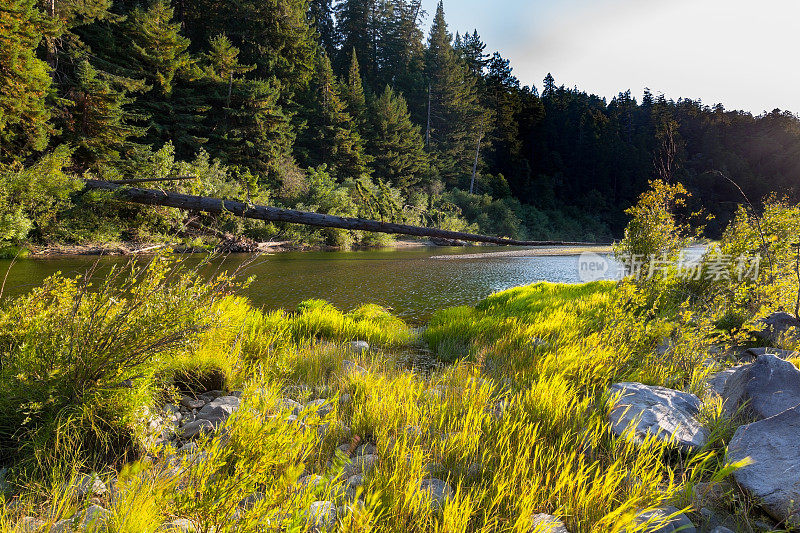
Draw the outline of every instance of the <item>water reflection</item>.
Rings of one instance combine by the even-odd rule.
[[[539,281],[574,283],[580,282],[577,256],[496,256],[447,260],[437,259],[432,256],[474,253],[474,249],[430,249],[388,250],[375,251],[286,253],[260,257],[246,267],[245,273],[257,278],[244,293],[257,304],[269,309],[293,309],[305,299],[322,298],[343,309],[350,309],[364,303],[377,303],[393,309],[395,313],[415,323],[426,321],[435,310],[455,305],[471,305],[494,292]],[[18,261],[8,274],[4,296],[19,294],[39,284],[46,277],[59,270],[68,275],[81,274],[97,260],[103,269],[128,260],[120,257],[95,258],[87,257]],[[228,268],[234,268],[247,260],[249,256],[233,255],[224,259]],[[0,277],[5,273],[11,261],[0,261]],[[502,250],[488,247],[479,250],[486,253]]]

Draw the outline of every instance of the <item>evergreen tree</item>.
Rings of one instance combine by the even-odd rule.
[[[440,0],[431,30],[426,53],[426,71],[430,89],[428,134],[430,141],[429,149],[434,153],[438,170],[450,185],[459,185],[459,179],[470,174],[479,141],[487,132],[488,124],[486,110],[479,105],[475,79],[469,72],[465,63],[452,48],[452,38],[447,29],[442,2]]]
[[[137,9],[131,13],[127,28],[132,42],[132,52],[136,77],[143,77],[158,96],[167,97],[171,95],[176,76],[191,69],[194,62],[188,52],[190,41],[181,35],[180,23],[172,22],[174,12],[167,0],[155,0],[147,10]]]
[[[478,79],[482,77],[485,69],[489,63],[488,55],[485,53],[486,45],[482,41],[476,29],[472,34],[466,32],[463,38],[456,40],[455,48],[466,63],[470,73]]]
[[[241,52],[242,63],[256,65],[254,76],[263,79],[276,78],[281,88],[281,104],[288,111],[296,95],[305,91],[314,71],[314,64],[317,47],[314,28],[309,21],[309,0],[242,0],[235,2],[215,0],[197,0],[188,5],[186,21],[187,34],[195,43],[208,42],[216,35],[223,32]]]
[[[51,113],[47,100],[51,93],[51,80],[47,64],[36,57],[35,51],[48,27],[32,0],[4,0],[0,13],[0,164],[22,159],[34,152],[42,150],[46,147],[52,129],[49,123]]]
[[[556,86],[554,78],[549,72],[543,82],[542,98],[550,98],[555,94],[556,90]]]
[[[529,171],[523,159],[523,140],[521,115],[523,108],[523,98],[519,80],[514,75],[509,61],[498,53],[494,53],[489,62],[485,85],[487,104],[494,112],[494,125],[489,159],[493,171],[504,175],[513,187],[529,180]]]
[[[360,62],[362,75],[369,86],[374,86],[378,71],[377,58],[377,47],[380,16],[380,8],[378,0],[342,0],[335,6],[337,25],[337,29],[342,45],[337,62],[339,72],[345,72],[350,62],[352,52],[354,49]]]
[[[310,0],[309,5],[309,16],[312,24],[317,31],[321,45],[326,54],[330,57],[334,57],[338,47],[338,35],[336,31],[333,15],[333,11],[332,0]]]
[[[142,90],[143,84],[113,77],[105,73],[97,71],[87,60],[83,60],[76,69],[76,82],[66,94],[68,104],[64,112],[63,138],[75,148],[73,162],[81,168],[85,168],[110,165],[134,151],[136,147],[132,140],[144,134],[144,129],[135,125],[134,121],[141,118],[126,109],[136,100],[132,93]]]
[[[355,123],[361,133],[366,116],[366,99],[357,56],[353,49],[351,63],[346,84],[344,85],[343,95],[346,105],[346,110]]]
[[[387,84],[404,95],[412,111],[412,115],[420,124],[424,120],[427,103],[427,85],[424,75],[424,55],[423,34],[418,25],[423,13],[420,0],[386,0],[383,4],[377,47],[378,62],[379,66],[377,80],[370,86],[378,92]]]
[[[420,185],[428,168],[427,156],[424,150],[424,143],[420,128],[412,123],[405,100],[387,85],[381,96],[373,101],[370,106],[367,152],[373,159],[372,166],[376,178],[387,180],[395,186],[404,189],[409,189]]]
[[[278,103],[280,92],[271,82],[245,79],[245,74],[255,69],[255,65],[242,65],[239,61],[239,51],[226,36],[220,35],[211,40],[211,50],[203,56],[206,74],[200,84],[208,99],[209,107],[203,129],[208,132],[209,139],[205,147],[213,156],[221,159],[227,164],[239,166],[269,177],[280,176],[280,163],[288,158],[291,152],[294,136],[290,120]]]
[[[206,140],[202,125],[203,117],[207,109],[206,96],[191,83],[203,74],[188,51],[190,40],[181,34],[180,24],[172,21],[174,12],[166,0],[156,0],[146,11],[138,8],[132,12],[125,23],[124,30],[131,42],[127,57],[123,58],[121,73],[131,78],[145,80],[149,90],[137,100],[134,108],[136,112],[146,117],[148,130],[144,142],[159,147],[169,141],[173,143],[177,154],[182,157],[192,156]]]
[[[346,111],[345,106],[339,91],[339,84],[334,75],[329,58],[322,53],[318,57],[315,76],[311,84],[308,99],[311,103],[309,112],[306,117],[307,125],[302,136],[298,141],[298,154],[305,165],[313,168],[325,163],[333,176],[340,180],[355,178],[368,174],[369,157],[365,154],[362,137],[353,129],[353,121]]]

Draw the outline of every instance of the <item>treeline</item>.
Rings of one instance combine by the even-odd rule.
[[[623,212],[654,177],[684,181],[696,197],[724,221],[742,198],[715,170],[731,177],[757,200],[771,191],[789,192],[800,176],[797,160],[800,122],[794,115],[777,111],[760,117],[686,100],[673,101],[647,93],[640,104],[627,91],[609,102],[576,89],[564,88],[548,75],[541,89],[523,86],[500,53],[489,54],[477,31],[451,34],[441,2],[429,26],[419,0],[152,0],[6,0],[0,8],[0,166],[0,240],[52,240],[143,239],[175,230],[182,220],[159,209],[124,206],[100,195],[79,193],[73,177],[89,174],[104,179],[193,173],[201,179],[185,186],[193,191],[333,213],[387,219],[523,238],[611,239],[625,225]],[[308,233],[224,219],[216,222],[262,238],[277,235],[344,245],[369,237],[336,232]]]

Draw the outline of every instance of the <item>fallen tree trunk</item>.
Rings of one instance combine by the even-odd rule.
[[[122,200],[134,203],[163,206],[214,214],[229,213],[242,217],[267,221],[292,223],[320,227],[414,236],[518,246],[576,246],[593,245],[597,243],[553,241],[526,241],[474,234],[357,218],[344,217],[264,206],[250,205],[242,202],[150,189],[126,187],[110,182],[95,180],[85,180],[86,189],[114,191]]]

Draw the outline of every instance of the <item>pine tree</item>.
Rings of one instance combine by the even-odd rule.
[[[486,45],[481,39],[477,31],[478,30],[474,30],[473,34],[465,33],[463,38],[458,42],[455,48],[466,63],[471,74],[478,79],[482,77],[489,62],[487,54],[485,53]]]
[[[133,68],[137,77],[142,76],[159,96],[167,97],[171,95],[176,76],[190,69],[194,63],[188,52],[190,41],[181,35],[180,24],[172,21],[174,13],[167,0],[157,0],[146,10],[136,9],[131,15],[127,27],[132,43]]]
[[[377,58],[377,46],[380,18],[380,8],[378,0],[342,0],[335,8],[337,24],[337,32],[340,36],[342,46],[336,62],[338,72],[345,72],[350,62],[352,50],[355,50],[360,62],[362,75],[368,86],[374,86],[378,71]]]
[[[543,83],[542,98],[549,98],[555,95],[556,90],[556,86],[554,78],[549,72],[545,78],[544,77]]]
[[[190,3],[187,8],[186,21],[187,35],[196,43],[207,42],[220,33],[224,33],[240,51],[242,63],[255,65],[254,77],[265,79],[276,78],[281,88],[281,105],[288,111],[296,95],[305,91],[314,72],[314,64],[317,47],[314,27],[309,21],[309,0],[241,0],[237,1],[197,0]]]
[[[317,61],[317,67],[308,97],[310,109],[305,117],[307,125],[302,136],[298,141],[297,150],[301,160],[309,167],[315,167],[325,163],[333,176],[340,180],[359,177],[368,174],[369,157],[365,154],[362,137],[353,129],[353,121],[346,111],[345,106],[339,91],[339,84],[334,75],[329,58],[321,53]]]
[[[442,2],[440,0],[431,30],[426,53],[426,73],[429,81],[430,93],[430,120],[428,126],[430,141],[429,149],[434,153],[438,170],[449,184],[458,185],[461,178],[471,173],[478,142],[486,133],[489,126],[486,110],[479,105],[475,78],[470,74],[466,65],[452,48],[452,38],[447,29]]]
[[[66,98],[69,103],[64,111],[63,139],[76,148],[73,157],[74,164],[84,168],[110,165],[136,149],[132,139],[140,137],[144,134],[144,129],[135,125],[135,121],[141,118],[127,109],[136,100],[130,93],[142,90],[143,84],[111,76],[95,69],[87,60],[83,60],[76,69],[76,83],[66,92]]]
[[[332,0],[310,0],[309,5],[309,17],[319,36],[319,39],[325,53],[330,57],[334,56],[338,48],[338,35],[336,31],[333,15],[333,11]]]
[[[4,0],[0,13],[0,164],[22,159],[34,152],[45,149],[52,129],[49,123],[51,113],[47,103],[51,93],[51,81],[47,64],[36,57],[35,51],[48,28],[32,0]]]
[[[424,149],[424,143],[420,128],[412,123],[405,100],[387,85],[382,95],[370,103],[369,126],[367,138],[367,153],[374,159],[371,165],[377,178],[387,180],[395,186],[405,190],[420,185],[428,169],[428,159]]]
[[[366,116],[366,99],[357,56],[356,51],[353,49],[351,63],[346,83],[343,90],[343,95],[347,112],[354,121],[359,132],[363,131],[363,127]]]
[[[148,144],[159,147],[168,141],[172,142],[179,157],[191,157],[206,140],[202,125],[204,115],[207,110],[206,96],[193,85],[193,81],[203,75],[189,51],[190,41],[181,34],[180,24],[172,21],[174,12],[166,0],[156,0],[147,10],[135,9],[125,22],[124,30],[131,43],[125,58],[115,58],[123,63],[119,73],[131,78],[145,80],[149,90],[136,100],[134,111],[147,118],[147,133],[143,140]]]
[[[280,173],[279,165],[291,152],[294,136],[290,120],[278,103],[280,92],[272,83],[260,80],[248,80],[243,75],[255,69],[255,65],[242,65],[239,61],[239,51],[226,36],[220,35],[211,40],[211,50],[204,57],[206,75],[199,86],[207,95],[210,109],[204,122],[204,128],[210,138],[204,148],[214,156],[231,165],[237,165],[255,172],[274,176]]]

